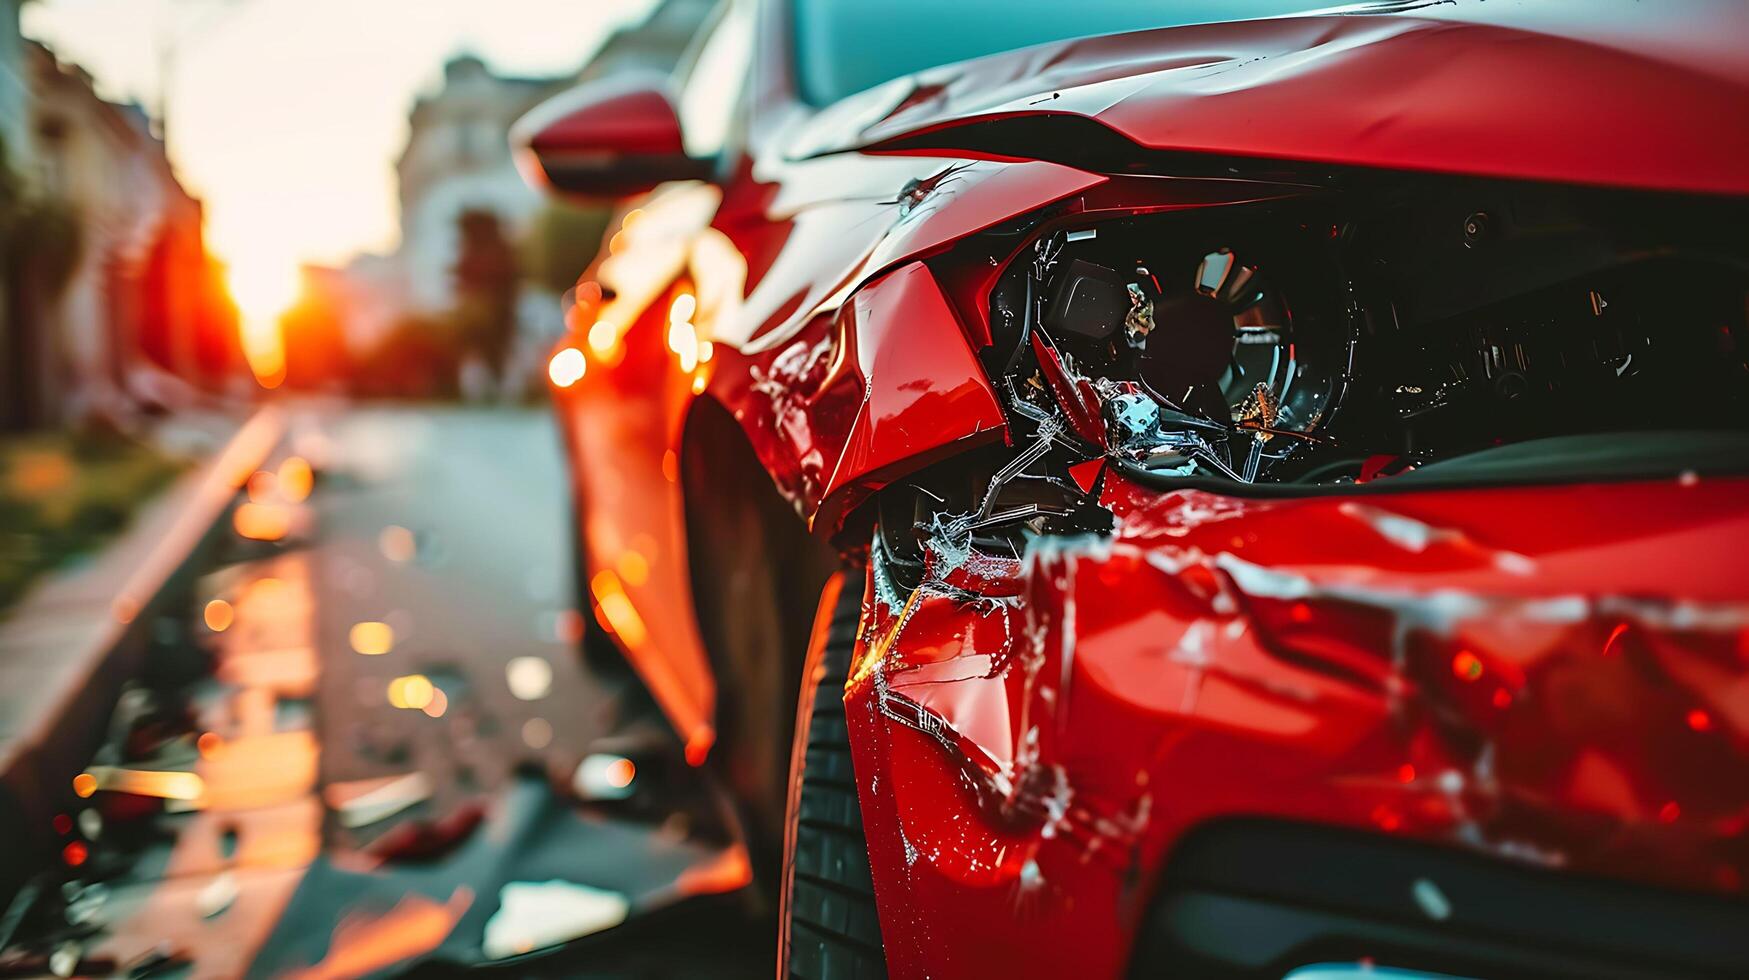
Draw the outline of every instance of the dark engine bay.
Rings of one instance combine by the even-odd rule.
[[[1017,549],[1023,534],[1100,530],[1109,524],[1084,465],[1097,458],[1144,485],[1277,495],[1503,481],[1671,477],[1692,470],[1718,471],[1749,464],[1749,220],[1736,203],[1528,185],[1404,178],[1393,182],[1282,201],[1139,215],[1105,212],[1042,216],[1030,229],[995,232],[970,246],[1008,260],[988,295],[992,343],[981,355],[1008,412],[1013,442],[943,464],[882,495],[882,528],[940,528],[942,514],[965,514],[955,527],[1003,550]],[[911,533],[883,531],[896,560],[920,554]]]

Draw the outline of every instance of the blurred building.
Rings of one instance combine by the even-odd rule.
[[[410,115],[409,141],[397,163],[401,209],[402,244],[400,255],[407,281],[409,301],[421,312],[448,310],[456,301],[453,271],[460,254],[459,222],[463,214],[481,212],[496,214],[501,225],[513,236],[526,228],[529,217],[542,205],[539,196],[527,187],[514,167],[506,137],[510,123],[566,84],[564,79],[497,76],[477,57],[462,56],[445,64],[443,86],[432,95],[419,99]]]
[[[628,70],[651,69],[666,72],[673,70],[718,0],[664,0],[641,24],[619,30],[609,37],[573,81],[582,82]]]
[[[344,335],[346,312],[364,299],[358,295],[360,291],[345,270],[305,264],[300,271],[300,286],[296,302],[279,319],[285,345],[285,384],[308,390],[342,389],[351,369],[351,357]]]
[[[343,290],[347,298],[342,326],[345,342],[354,351],[367,351],[383,341],[411,307],[408,284],[398,255],[362,253],[353,257],[337,274],[344,281],[335,288]]]
[[[514,166],[507,138],[511,124],[539,102],[582,81],[633,68],[671,71],[717,0],[663,0],[643,23],[618,30],[577,72],[555,77],[520,77],[497,74],[476,56],[460,56],[445,64],[441,86],[417,101],[410,115],[408,141],[397,163],[402,243],[392,257],[362,256],[345,269],[348,286],[326,283],[328,291],[345,291],[354,298],[343,329],[349,345],[359,353],[384,340],[401,322],[470,312],[465,307],[479,307],[477,282],[469,297],[471,270],[479,268],[482,228],[516,252],[528,242],[549,202],[529,187]],[[513,302],[494,304],[512,315],[510,351],[487,354],[494,371],[516,373],[563,327],[553,286],[523,269],[523,284]],[[464,229],[473,242],[464,250]],[[465,324],[460,335],[473,335]]]
[[[11,425],[37,425],[96,417],[121,422],[145,407],[172,407],[201,399],[201,390],[222,387],[236,368],[234,319],[203,239],[201,206],[178,182],[140,107],[112,104],[95,95],[90,76],[36,42],[23,42],[24,119],[30,155],[13,166],[21,172],[22,197],[8,235],[22,247],[12,248],[2,387],[13,386],[6,408]]]
[[[442,88],[417,102],[411,114],[408,143],[397,164],[401,210],[402,256],[410,301],[421,311],[447,310],[455,301],[453,270],[459,257],[459,221],[468,212],[490,212],[513,240],[527,232],[530,219],[545,204],[514,168],[507,137],[510,125],[540,101],[577,83],[630,69],[672,70],[717,0],[663,0],[643,23],[615,31],[578,73],[561,77],[535,78],[496,75],[476,56],[457,57],[445,65]]]
[[[24,41],[19,30],[19,10],[24,0],[0,0],[0,432],[25,425],[33,399],[24,386],[31,367],[22,320],[27,311],[28,298],[21,290],[10,249],[25,201],[24,171],[30,169],[28,74]]]

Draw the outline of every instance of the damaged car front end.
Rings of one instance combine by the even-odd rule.
[[[1749,257],[1740,202],[1544,184],[1254,164],[1172,179],[1132,171],[955,242],[918,265],[939,284],[999,406],[1003,433],[870,492],[867,581],[845,702],[888,962],[897,975],[1280,975],[1316,963],[1360,963],[1475,975],[1641,976],[1727,973],[1747,955],[1738,905],[1749,860],[1749,454]]]

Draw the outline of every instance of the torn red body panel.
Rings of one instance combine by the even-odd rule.
[[[908,459],[917,465],[943,446],[1002,428],[1000,411],[972,351],[988,343],[986,324],[960,315],[920,258],[1012,215],[1014,207],[1037,207],[1101,184],[1105,178],[1053,164],[1000,165],[903,158],[864,158],[796,164],[773,207],[796,211],[783,255],[710,330],[727,355],[707,394],[732,410],[780,489],[812,523],[830,494],[856,486],[879,486],[883,470]],[[845,197],[847,179],[868,191],[895,195],[877,203]],[[853,501],[850,494],[832,504],[825,527]],[[907,415],[903,408],[921,399],[924,411]]]
[[[1749,555],[1749,481],[1731,480],[1439,492],[1259,501],[1189,490],[1159,495],[1112,476],[1103,499],[1118,517],[1112,537],[1041,540],[1023,559],[982,569],[1012,574],[1011,587],[970,595],[937,568],[912,596],[887,595],[876,568],[865,601],[865,628],[846,698],[887,952],[897,976],[1120,976],[1163,860],[1192,828],[1241,815],[1350,827],[1458,848],[1526,864],[1694,891],[1740,895],[1749,867]]]
[[[814,519],[822,501],[837,497],[827,523],[849,503],[882,484],[886,473],[1003,428],[1003,415],[987,378],[955,326],[957,321],[927,265],[911,262],[863,288],[834,315],[820,315],[797,338],[747,370],[751,382],[737,400],[742,420],[756,436],[754,445],[799,511]]]

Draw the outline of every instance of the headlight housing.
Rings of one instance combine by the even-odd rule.
[[[1718,209],[1701,200],[1421,177],[1348,175],[1339,192],[1308,187],[1220,204],[1125,206],[1082,199],[977,236],[931,262],[944,282],[983,301],[989,343],[981,356],[1007,412],[1011,442],[965,454],[883,493],[879,516],[890,558],[922,561],[922,539],[948,530],[978,546],[1015,556],[1039,534],[1100,532],[1113,520],[1099,498],[1112,473],[1149,487],[1199,487],[1244,495],[1371,492],[1468,482],[1669,475],[1670,453],[1647,452],[1645,438],[1621,438],[1616,455],[1567,472],[1535,461],[1565,459],[1568,443],[1614,433],[1710,430],[1741,449],[1684,465],[1749,467],[1749,250],[1730,231],[1742,208]],[[1189,198],[1209,195],[1190,180],[1170,184]]]

